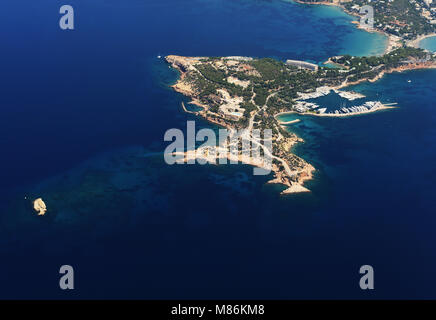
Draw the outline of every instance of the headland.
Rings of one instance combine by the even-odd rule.
[[[330,112],[314,103],[305,100],[328,94],[332,90],[349,101],[364,98],[360,93],[340,90],[365,81],[374,82],[380,79],[387,73],[436,67],[435,55],[416,46],[425,37],[433,35],[436,30],[432,22],[432,16],[419,0],[413,7],[406,0],[395,0],[387,2],[375,2],[374,28],[368,29],[353,21],[357,26],[369,32],[381,32],[389,37],[385,53],[377,56],[361,57],[346,55],[331,57],[325,62],[336,66],[331,68],[297,60],[280,61],[268,58],[259,59],[248,57],[186,57],[170,55],[165,58],[169,64],[180,72],[180,79],[172,86],[174,90],[192,99],[191,103],[201,107],[201,111],[189,111],[182,105],[185,111],[192,113],[233,132],[243,130],[246,139],[256,146],[262,142],[251,134],[252,129],[271,129],[273,133],[271,155],[273,159],[272,168],[275,178],[270,182],[283,184],[287,187],[282,193],[308,192],[303,183],[312,178],[315,168],[304,160],[292,153],[291,147],[303,140],[283,127],[299,120],[282,122],[277,118],[280,114],[291,113],[328,117],[346,117],[395,108],[380,101],[367,101],[360,105],[348,107],[341,106]],[[184,161],[201,158],[206,159],[212,155],[223,153],[230,159],[260,167],[264,165],[257,159],[249,158],[242,154],[232,154],[221,150],[224,146],[216,146],[212,149],[183,152]],[[325,1],[298,0],[299,3],[339,6],[347,13],[357,17],[362,17],[361,7],[367,3],[362,0],[341,1],[337,0]],[[400,10],[405,6],[410,10],[405,13]],[[413,21],[412,26],[405,22]]]

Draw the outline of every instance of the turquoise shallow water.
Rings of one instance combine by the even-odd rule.
[[[424,49],[430,50],[431,51],[436,52],[436,36],[432,37],[426,38],[421,41],[420,40],[419,47],[420,47]]]
[[[387,43],[387,39],[384,35],[377,33],[369,33],[358,29],[350,23],[357,18],[348,15],[339,8],[332,6],[312,6],[296,4],[291,1],[283,1],[284,5],[277,5],[277,10],[269,21],[262,22],[263,24],[272,25],[276,25],[279,33],[269,40],[264,39],[263,44],[266,48],[270,48],[282,52],[293,52],[297,51],[296,57],[314,62],[321,62],[326,60],[332,54],[328,53],[322,53],[320,57],[314,57],[318,50],[331,46],[335,47],[335,54],[348,54],[360,56],[377,55],[384,53]],[[302,11],[287,15],[289,9],[285,5],[292,5],[291,10],[296,11]],[[289,28],[294,28],[295,32],[294,31],[291,38],[285,30]],[[283,28],[282,33],[279,28]],[[271,30],[265,30],[266,33]],[[284,21],[289,23],[283,24]]]
[[[398,109],[345,119],[301,117],[302,122],[289,127],[305,140],[293,150],[317,168],[315,179],[309,182],[310,194],[279,196],[282,186],[265,184],[269,177],[254,177],[249,166],[167,166],[161,154],[167,144],[162,137],[169,128],[185,129],[187,120],[196,120],[197,129],[216,127],[181,111],[180,102],[188,100],[168,88],[178,76],[156,55],[177,54],[191,56],[240,55],[284,59],[292,57],[320,62],[335,54],[379,52],[385,40],[377,34],[367,34],[350,24],[350,18],[334,7],[308,6],[281,1],[231,0],[101,1],[72,1],[78,12],[77,31],[66,34],[56,28],[58,22],[51,5],[26,1],[2,3],[0,26],[12,33],[0,35],[5,46],[1,53],[2,72],[0,132],[2,150],[9,150],[2,157],[0,248],[0,297],[37,298],[66,298],[57,286],[59,265],[69,263],[75,267],[78,283],[74,298],[434,298],[436,257],[433,245],[435,241],[434,189],[436,153],[435,70],[388,75],[376,84],[362,84],[351,89],[387,102],[398,102]],[[373,264],[376,274],[376,291],[370,293],[360,291],[358,269],[363,264]],[[50,209],[45,219],[37,219],[25,198],[42,196]]]

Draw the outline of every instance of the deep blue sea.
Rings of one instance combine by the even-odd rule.
[[[196,120],[196,129],[214,126],[183,112],[179,104],[187,99],[168,88],[178,77],[158,55],[213,56],[239,55],[283,59],[302,59],[319,63],[331,56],[346,53],[359,55],[380,54],[386,45],[383,35],[359,31],[349,22],[353,20],[335,7],[307,6],[279,0],[107,0],[69,1],[75,10],[75,31],[62,31],[58,25],[60,8],[64,1],[5,0],[0,3],[0,109],[0,145],[2,152],[0,190],[0,298],[246,298],[357,298],[436,298],[435,206],[436,150],[436,69],[387,75],[375,84],[361,84],[350,89],[385,102],[398,102],[396,109],[348,118],[299,117],[303,121],[288,127],[306,141],[293,150],[317,168],[315,178],[307,184],[313,193],[285,196],[279,196],[282,186],[265,184],[269,177],[253,176],[251,166],[166,166],[161,153],[167,145],[162,138],[169,128],[186,128],[186,120]],[[362,291],[359,286],[359,268],[367,263],[375,269],[375,291]],[[67,263],[75,269],[75,291],[59,290],[59,268]],[[49,209],[45,217],[37,217],[31,208],[31,200],[39,197],[45,200]]]

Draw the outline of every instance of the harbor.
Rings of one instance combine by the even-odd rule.
[[[383,104],[381,101],[366,101],[360,104],[354,105],[349,105],[349,103],[359,99],[363,99],[367,97],[360,93],[352,91],[343,91],[329,87],[319,87],[314,92],[306,93],[298,93],[299,98],[294,102],[296,102],[293,108],[297,113],[305,114],[309,114],[321,116],[348,116],[373,112],[385,109],[393,108],[396,103]],[[343,99],[337,101],[337,106],[328,108],[318,101],[316,99],[336,94],[338,99]],[[284,125],[289,123],[280,123]],[[327,98],[331,100],[333,98]],[[331,104],[331,101],[327,101]]]

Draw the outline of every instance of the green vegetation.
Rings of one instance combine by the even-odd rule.
[[[422,49],[409,47],[402,47],[382,56],[362,57],[353,57],[349,55],[343,55],[345,56],[330,58],[333,62],[341,65],[349,69],[352,73],[357,74],[372,70],[378,67],[390,68],[397,67],[406,62],[409,62],[409,58],[417,62],[428,59],[430,60],[434,59],[431,56],[427,57],[427,53]],[[330,70],[330,74],[336,74],[341,72],[334,69]]]
[[[275,120],[268,117],[282,111],[291,111],[298,93],[311,92],[322,86],[337,86],[346,81],[352,82],[364,79],[371,79],[375,77],[381,72],[404,65],[432,61],[434,58],[423,50],[410,47],[402,47],[382,56],[358,57],[347,55],[335,57],[330,59],[338,68],[321,67],[316,71],[301,69],[270,58],[249,60],[230,61],[220,58],[205,59],[195,64],[193,69],[185,74],[185,81],[189,82],[196,90],[197,94],[196,98],[209,107],[209,111],[220,115],[224,121],[239,121],[240,126],[246,125],[249,118],[253,115],[261,127],[278,129],[274,126]],[[230,109],[220,110],[220,106],[227,103],[234,104],[234,110]],[[234,112],[242,112],[244,116],[238,117]],[[229,82],[229,77],[233,77],[233,81]],[[222,94],[225,90],[229,95]],[[239,103],[234,101],[243,101]]]
[[[420,35],[432,33],[436,31],[436,26],[429,21],[432,19],[436,19],[436,15],[430,11],[428,5],[422,0],[377,0],[369,2],[368,0],[353,0],[346,2],[340,4],[349,12],[355,15],[360,15],[360,7],[367,5],[373,6],[374,18],[374,27],[377,29],[393,35],[399,36],[406,40],[413,39]],[[320,2],[320,0],[298,0],[302,2],[313,3]]]
[[[435,26],[431,24],[429,20],[424,17],[423,13],[428,9],[426,4],[421,0],[394,0],[391,2],[387,0],[383,1],[373,1],[369,2],[364,0],[353,0],[349,2],[343,3],[344,7],[349,11],[358,13],[357,9],[353,9],[353,6],[359,5],[357,6],[371,5],[374,10],[374,27],[378,29],[394,35],[400,36],[405,39],[412,39],[420,35],[435,32]]]

